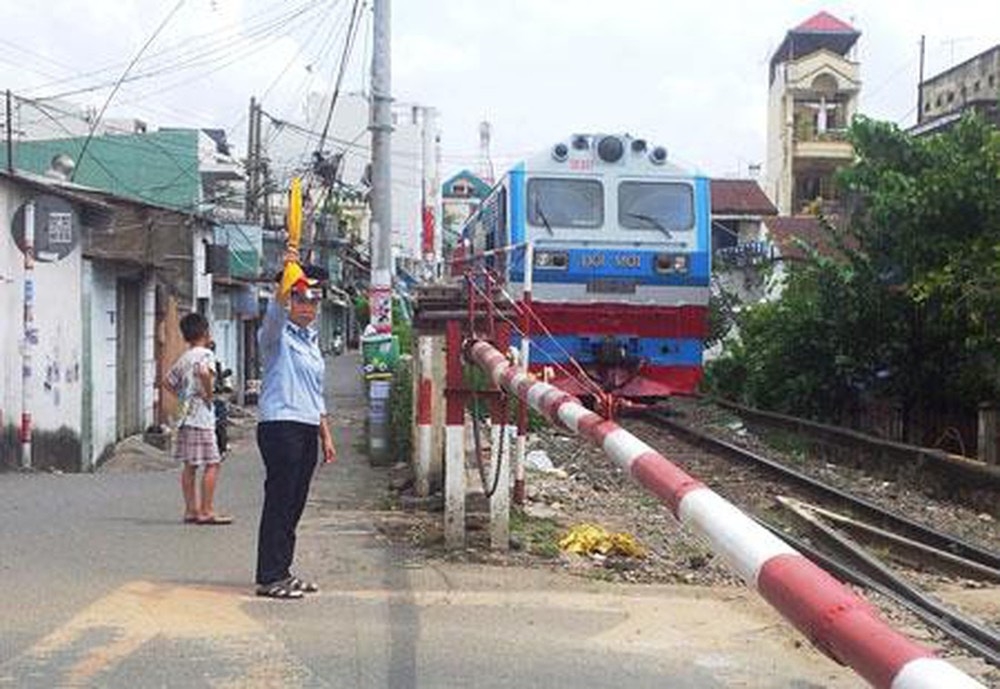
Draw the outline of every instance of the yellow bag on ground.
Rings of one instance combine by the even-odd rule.
[[[640,558],[645,557],[646,551],[631,534],[621,532],[612,534],[602,527],[592,524],[584,523],[572,527],[569,531],[559,542],[560,549],[569,552],[581,554],[619,555]]]

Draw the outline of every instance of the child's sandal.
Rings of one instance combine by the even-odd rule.
[[[277,599],[300,599],[304,597],[304,593],[300,590],[297,590],[292,584],[292,579],[287,579],[270,584],[257,586],[256,595],[258,596]]]

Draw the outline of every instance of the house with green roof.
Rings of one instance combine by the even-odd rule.
[[[71,179],[75,183],[146,203],[183,212],[196,212],[233,221],[242,216],[242,167],[230,154],[223,134],[212,130],[177,128],[142,133],[108,134],[99,136],[17,141],[13,143],[12,161],[15,169],[46,175],[57,164],[71,168]]]
[[[463,224],[474,211],[482,200],[489,194],[490,185],[468,170],[462,170],[445,181],[442,185],[441,201],[442,207],[442,221],[443,239],[446,251],[453,246],[459,235]]]

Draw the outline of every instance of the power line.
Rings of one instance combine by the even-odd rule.
[[[85,155],[90,142],[96,129],[108,106],[130,70],[136,63],[144,51],[148,48],[174,15],[183,5],[186,0],[178,0],[178,2],[161,23],[141,48],[125,70],[112,90],[94,121],[91,127],[90,132],[81,150],[77,164],[81,162]],[[75,168],[70,177],[71,182],[76,172]]]
[[[352,9],[350,13],[345,13],[340,22],[338,22],[336,35],[331,34],[329,45],[331,51],[341,38],[340,30],[343,28],[343,34],[342,38],[346,47],[350,40],[355,8],[352,4]],[[306,138],[299,158],[303,160],[312,160],[312,148],[310,139]],[[308,92],[301,95],[305,106],[305,111],[306,117],[308,120],[310,116],[309,109],[309,99],[310,95]],[[331,65],[330,74],[330,78],[334,79],[337,72],[340,67],[339,63],[335,62]]]
[[[190,84],[205,78],[241,60],[249,55],[258,53],[262,47],[269,45],[283,38],[286,26],[283,31],[274,33],[266,43],[251,45],[244,51],[234,54],[231,59],[195,76],[178,81],[156,89],[139,94],[136,98],[124,103],[133,103],[140,102],[153,96],[161,94]],[[300,22],[305,20],[299,17]]]
[[[362,0],[354,0],[354,3],[342,54],[338,73],[335,85],[323,130],[317,146],[317,152],[321,153],[328,133],[335,107],[339,94],[353,44],[356,36],[359,23],[358,11]]]
[[[187,39],[146,56],[139,61],[145,64],[178,52],[177,57],[170,57],[175,62],[202,58],[217,52],[227,50],[230,46],[255,37],[262,32],[266,34],[275,29],[283,27],[291,18],[316,5],[323,0],[309,0],[276,17],[268,17],[256,25],[251,21],[263,16],[274,7],[249,17],[245,26],[242,21],[227,25],[221,29]],[[121,70],[121,63],[111,65],[60,79],[25,90],[34,91],[50,88],[61,83],[70,83],[90,77]],[[58,97],[96,90],[110,86],[110,82],[79,88],[51,97]],[[244,33],[219,39],[219,35],[228,28],[244,28]],[[209,42],[199,45],[205,38],[211,38]],[[163,67],[152,67],[152,69],[163,69]]]

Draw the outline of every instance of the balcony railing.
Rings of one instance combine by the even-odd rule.
[[[844,129],[831,129],[821,132],[816,131],[814,127],[803,127],[796,130],[794,140],[796,143],[827,142],[848,142],[848,130]]]
[[[732,246],[720,248],[714,252],[713,259],[717,266],[724,268],[735,268],[759,265],[773,259],[773,245],[767,240],[745,242]]]

